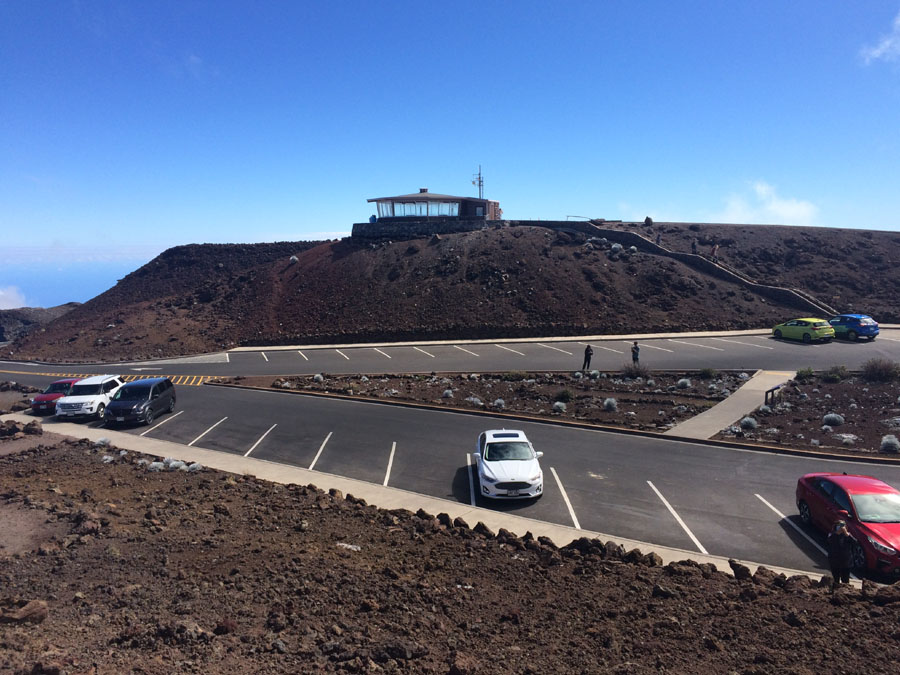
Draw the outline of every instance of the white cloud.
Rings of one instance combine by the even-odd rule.
[[[712,220],[717,222],[749,224],[780,224],[810,226],[815,224],[818,208],[810,202],[793,198],[780,197],[773,186],[763,181],[758,181],[750,185],[750,194],[732,194],[725,198],[725,210],[713,215]]]
[[[0,264],[11,265],[58,263],[106,263],[128,261],[146,262],[162,252],[165,247],[157,245],[125,245],[105,247],[95,247],[79,246],[57,241],[48,245],[26,246],[8,246],[0,250]]]
[[[887,35],[882,37],[876,45],[872,46],[865,46],[860,50],[860,54],[867,65],[876,60],[882,60],[891,62],[896,61],[900,61],[900,12],[893,21],[891,32]]]
[[[11,286],[0,287],[0,310],[20,308],[27,306],[24,295],[18,287]]]

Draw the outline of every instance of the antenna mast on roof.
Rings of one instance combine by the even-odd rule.
[[[481,165],[479,165],[478,173],[473,176],[472,184],[478,187],[479,199],[483,199],[483,177],[481,171]]]

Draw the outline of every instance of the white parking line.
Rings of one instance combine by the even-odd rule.
[[[580,530],[581,528],[579,522],[574,512],[573,508],[565,490],[554,468],[550,467],[551,472],[555,479],[560,490],[573,522],[574,528]]]
[[[184,412],[183,410],[175,414],[168,417],[164,419],[154,426],[141,433],[140,436],[144,436],[155,429],[178,416]]]
[[[265,361],[268,362],[268,360],[267,356],[265,352],[260,352]]]
[[[455,348],[465,352],[474,356],[479,356],[479,355],[475,353],[463,348],[456,345],[454,345]]]
[[[798,533],[802,536],[825,556],[827,557],[827,551],[808,535],[799,527],[759,494],[754,493],[756,497],[774,512],[783,521],[789,525]]]
[[[277,425],[277,423],[271,426],[250,448],[244,455],[244,457],[248,457],[252,452],[259,444]]]
[[[229,418],[227,417],[228,416],[224,417],[209,428],[188,444],[188,446],[192,446],[198,441],[211,431],[217,426]]]
[[[525,354],[516,350],[509,348],[499,344],[495,344],[495,346],[517,354],[520,355],[525,356]]]
[[[614,352],[619,354],[623,354],[624,352],[607,347],[597,344],[592,344],[594,347],[608,351]],[[592,343],[581,342],[577,344],[583,345],[587,345]]]
[[[681,518],[661,493],[649,479],[648,484],[662,501],[666,507],[697,547],[700,552],[706,555],[709,555],[707,551],[697,539]]]
[[[476,469],[472,462],[472,459],[470,453],[466,453],[466,461],[469,468],[468,474],[470,491],[470,505],[474,507],[476,505],[475,498],[475,491],[474,484],[473,473]]]
[[[383,486],[388,486],[389,479],[393,461],[396,448],[396,442],[393,442],[390,454],[385,477],[383,482]]]
[[[308,361],[309,360],[303,352],[298,350],[298,354],[300,354],[300,356],[304,358],[304,360]]]
[[[436,357],[432,354],[418,347],[414,347],[414,349],[432,358]]]
[[[667,349],[649,344],[644,342],[640,342],[640,347],[643,348],[654,349],[670,353],[674,353],[674,350]],[[625,344],[631,345],[634,342],[626,342]]]
[[[229,353],[226,352],[225,357],[226,355],[226,363],[230,363],[230,357]]]
[[[719,351],[725,351],[724,349],[711,346],[683,341],[673,339],[669,339],[670,342],[682,344],[704,348],[711,349]]]
[[[555,350],[571,356],[573,353],[553,346],[547,345],[538,342],[539,346]]]
[[[333,432],[329,432],[323,441],[317,453],[308,468],[308,470],[313,470],[314,467],[325,447]]]
[[[386,357],[386,358],[391,359],[392,357],[380,349],[376,348],[373,348],[373,350],[381,354]]]
[[[773,347],[743,342],[736,340],[727,339],[721,338],[712,338],[710,339],[721,341],[729,342],[747,346],[752,346],[758,348],[770,349],[771,350],[775,348]]]
[[[349,360],[349,357],[346,355],[340,350],[336,349],[336,352],[347,360]]]
[[[879,336],[878,339],[881,340],[885,340],[897,342],[900,342],[900,339],[884,337],[885,336]]]

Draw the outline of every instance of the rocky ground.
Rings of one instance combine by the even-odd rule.
[[[792,380],[779,391],[779,396],[771,406],[764,406],[720,434],[716,438],[804,449],[867,455],[882,453],[895,456],[900,450],[900,379],[889,382],[869,381],[859,374],[849,374],[839,368],[827,373],[811,374],[807,377]]]
[[[0,671],[11,673],[234,673],[391,672],[467,674],[497,672],[660,673],[846,673],[864,664],[866,672],[893,672],[900,657],[900,588],[865,583],[862,589],[844,588],[832,596],[818,581],[735,567],[736,577],[688,561],[662,566],[657,556],[625,551],[611,543],[581,539],[561,548],[523,533],[498,532],[436,514],[378,510],[348,495],[326,493],[313,486],[277,485],[209,470],[181,471],[171,462],[154,472],[152,460],[102,444],[58,439],[48,434],[37,447],[26,438],[0,441],[0,595]],[[20,535],[24,523],[30,525],[30,538]]]
[[[700,373],[662,373],[639,369],[637,373],[591,371],[587,373],[530,373],[526,372],[414,375],[327,375],[279,377],[239,377],[222,381],[241,385],[412,402],[436,406],[509,413],[645,430],[664,431],[720,402],[750,377],[747,373],[720,373],[711,369]]]
[[[246,245],[192,245],[170,249],[99,296],[3,349],[15,358],[60,362],[138,360],[220,350],[241,345],[551,336],[687,330],[723,330],[768,327],[810,311],[803,305],[780,304],[749,291],[747,287],[647,249],[614,248],[617,244],[576,232],[560,232],[537,226],[516,226],[402,241],[287,242]],[[900,257],[900,234],[826,228],[660,223],[654,225],[603,223],[607,227],[635,231],[673,251],[688,253],[695,238],[703,255],[717,241],[720,261],[756,281],[800,288],[843,311],[853,310],[869,313],[882,322],[900,321],[895,299],[900,291],[900,276],[892,274]]]

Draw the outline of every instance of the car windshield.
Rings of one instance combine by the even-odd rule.
[[[491,443],[486,446],[484,460],[489,461],[528,460],[533,459],[532,450],[527,442],[516,441],[518,442],[503,442]]]
[[[101,384],[74,384],[70,393],[71,396],[89,396],[101,393]]]
[[[143,400],[149,398],[150,387],[121,387],[116,393],[113,398],[113,400],[122,400],[126,401]]]
[[[58,393],[64,393],[68,392],[70,387],[72,386],[71,383],[52,383],[43,393],[47,394]]]
[[[864,522],[879,523],[889,523],[900,522],[900,494],[892,493],[875,493],[871,494],[853,494],[851,498],[860,520]]]

